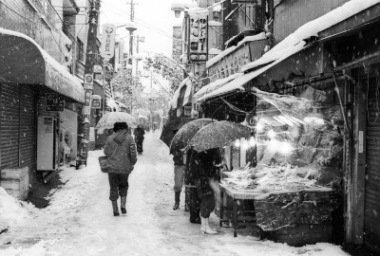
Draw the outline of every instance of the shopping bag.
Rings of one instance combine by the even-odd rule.
[[[102,172],[107,173],[111,167],[108,162],[107,160],[107,156],[100,156],[98,159],[100,167]]]

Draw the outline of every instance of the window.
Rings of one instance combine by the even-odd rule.
[[[84,61],[84,46],[82,41],[78,38],[77,39],[77,59],[81,61]]]

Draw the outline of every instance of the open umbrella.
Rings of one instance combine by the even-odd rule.
[[[170,146],[171,142],[176,132],[185,124],[191,120],[192,119],[184,119],[180,118],[170,122],[164,125],[162,131],[160,138],[169,148]]]
[[[183,147],[187,146],[188,143],[193,136],[204,126],[213,122],[213,120],[208,118],[199,118],[201,119],[196,119],[189,122],[183,125],[174,136],[171,142],[170,148],[171,152],[176,147],[178,146],[182,148]]]
[[[131,115],[125,112],[109,112],[105,114],[104,114],[100,120],[98,122],[95,128],[100,129],[112,129],[114,125],[114,123],[119,122],[125,122],[127,123],[129,127],[137,127],[137,123],[134,117]]]
[[[251,129],[247,127],[240,124],[227,121],[220,121],[216,122],[213,122],[201,128],[193,137],[190,141],[189,145],[193,146],[193,149],[200,152],[213,148],[217,148],[226,146],[230,144],[233,140],[239,139],[243,137],[249,137],[251,133]]]

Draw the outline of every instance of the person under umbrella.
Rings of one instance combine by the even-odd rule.
[[[134,131],[135,140],[137,147],[137,153],[141,155],[143,151],[143,144],[145,132],[140,123]]]
[[[199,206],[201,221],[201,232],[207,234],[215,234],[218,232],[209,226],[209,218],[211,213],[215,207],[215,201],[214,192],[212,187],[212,183],[220,179],[219,175],[220,169],[222,165],[222,157],[220,152],[218,148],[214,148],[201,152],[193,151],[190,162],[191,175],[195,183],[197,189],[197,193],[200,199],[200,208]],[[194,214],[196,211],[190,207],[190,213]]]
[[[107,161],[111,168],[108,168],[108,175],[110,187],[110,194],[109,199],[111,200],[113,209],[114,216],[120,216],[117,201],[120,195],[121,199],[121,212],[126,215],[126,198],[129,185],[128,182],[129,175],[132,171],[137,161],[136,150],[136,145],[132,137],[129,133],[127,123],[123,122],[116,122],[113,129],[114,133],[107,138],[104,153],[107,157]]]
[[[185,167],[184,156],[185,146],[180,144],[174,146],[172,150],[174,165],[174,184],[175,198],[175,202],[173,207],[173,211],[179,209],[180,200],[180,196],[182,189],[183,184]]]

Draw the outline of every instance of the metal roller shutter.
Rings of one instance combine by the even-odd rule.
[[[20,163],[21,167],[28,166],[31,171],[35,170],[36,162],[36,98],[36,94],[33,87],[27,86],[21,86],[20,101]]]
[[[0,125],[1,147],[1,168],[11,168],[28,166],[31,171],[35,169],[36,155],[36,126],[35,122],[36,110],[36,94],[34,89],[32,86],[12,84],[1,84],[0,91],[1,99],[0,103],[1,109],[1,121]]]
[[[1,148],[1,169],[5,168],[18,167],[19,165],[19,109],[20,111],[19,92],[20,86],[15,84],[1,84],[0,96],[1,98],[0,104],[1,106],[1,121],[0,134],[1,138],[0,142]]]
[[[380,239],[380,83],[379,79],[371,79],[368,94],[368,111],[367,134],[367,168],[366,173],[365,196],[365,205],[364,228],[365,235],[364,238],[365,242],[373,246],[377,246],[380,249],[378,242]]]

